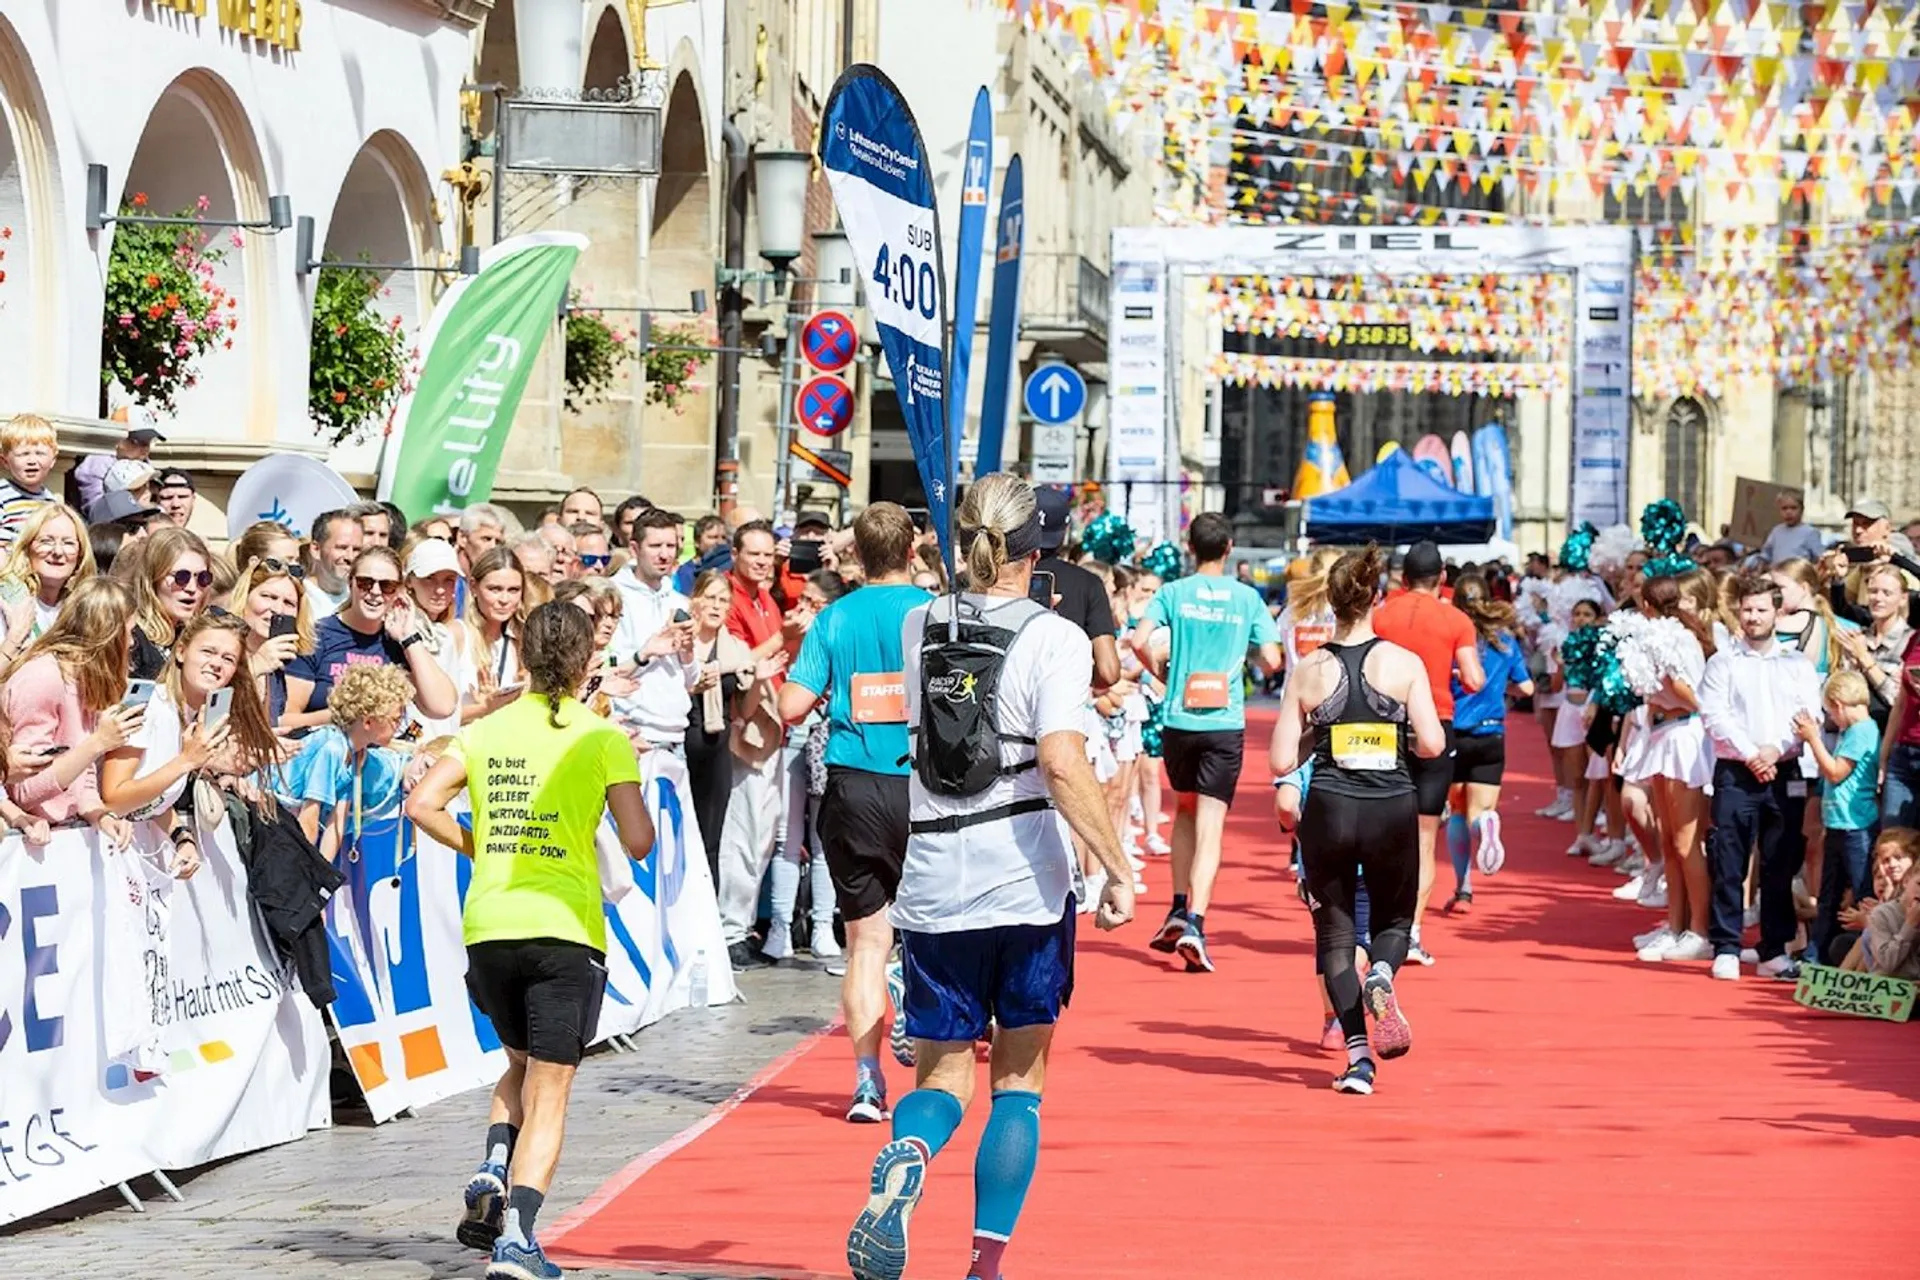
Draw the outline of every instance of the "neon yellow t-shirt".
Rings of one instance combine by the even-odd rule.
[[[466,765],[473,820],[474,871],[463,910],[464,943],[545,938],[575,942],[605,952],[605,918],[594,838],[605,810],[609,785],[640,782],[636,753],[624,733],[571,698],[561,702],[559,730],[550,725],[548,700],[528,694],[464,729],[449,751]]]

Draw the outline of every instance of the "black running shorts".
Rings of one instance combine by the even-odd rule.
[[[467,988],[474,1002],[491,1021],[503,1045],[541,1062],[577,1066],[596,1028],[607,977],[603,954],[582,944],[550,939],[481,942],[468,946]]]
[[[1244,729],[1209,731],[1180,730],[1168,727],[1162,730],[1163,756],[1170,785],[1176,793],[1197,794],[1231,803],[1241,770],[1245,735]]]
[[[908,839],[909,807],[908,778],[829,765],[825,791],[818,811],[817,828],[842,918],[850,923],[878,914],[890,905],[897,893]]]
[[[1424,817],[1437,817],[1445,811],[1448,791],[1454,780],[1455,736],[1451,722],[1443,721],[1446,749],[1437,757],[1428,760],[1410,751],[1407,760],[1410,775],[1415,785],[1418,815]]]
[[[1455,785],[1466,784],[1501,786],[1504,774],[1505,758],[1505,735],[1501,732],[1482,734],[1464,734],[1456,736],[1452,780]]]

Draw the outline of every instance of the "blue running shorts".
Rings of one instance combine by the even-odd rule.
[[[972,1042],[986,1038],[991,1021],[1006,1029],[1053,1024],[1070,1001],[1074,983],[1075,899],[1069,894],[1061,920],[1051,925],[1011,925],[944,933],[903,932],[906,1028],[910,1037],[940,1042]]]

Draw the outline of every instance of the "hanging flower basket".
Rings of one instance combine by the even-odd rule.
[[[683,398],[698,388],[691,380],[693,372],[711,358],[710,343],[706,334],[697,327],[666,324],[654,327],[644,364],[648,390],[646,403],[664,405],[678,413]]]
[[[309,414],[319,433],[331,446],[362,438],[369,425],[379,422],[387,427],[403,396],[412,389],[418,352],[410,349],[401,316],[385,317],[376,302],[387,290],[374,273],[347,268],[325,268],[318,274],[310,338]]]
[[[572,413],[605,399],[621,367],[633,357],[629,345],[636,335],[615,330],[601,312],[570,309],[567,314],[564,352],[565,408]],[[571,300],[576,306],[580,298],[576,295]]]
[[[238,327],[237,299],[216,282],[216,268],[224,259],[226,248],[212,246],[212,233],[193,226],[156,225],[130,221],[116,224],[106,278],[101,373],[103,389],[118,382],[134,402],[170,413],[177,411],[177,393],[198,383],[197,360],[216,345],[230,350]],[[122,215],[139,215],[148,205],[146,194],[137,193],[121,206]],[[210,201],[204,196],[178,217],[198,221],[207,211]],[[228,241],[233,248],[244,244],[237,232]]]

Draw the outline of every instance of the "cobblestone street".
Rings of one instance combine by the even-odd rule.
[[[150,1280],[157,1276],[273,1277],[277,1280],[439,1280],[480,1276],[485,1262],[452,1239],[460,1186],[481,1152],[488,1092],[476,1089],[375,1128],[361,1115],[299,1141],[175,1177],[187,1202],[174,1204],[146,1177],[133,1184],[149,1211],[135,1215],[112,1190],[0,1233],[0,1253],[9,1270],[101,1280]],[[569,1113],[567,1145],[542,1225],[571,1209],[630,1161],[695,1122],[780,1055],[829,1022],[835,1008],[839,982],[817,969],[784,967],[740,976],[745,1002],[723,1010],[677,1012],[635,1038],[636,1053],[598,1053],[582,1065]],[[677,1271],[671,1280],[701,1280],[699,1271]],[[571,1277],[610,1277],[612,1272],[569,1271]]]

